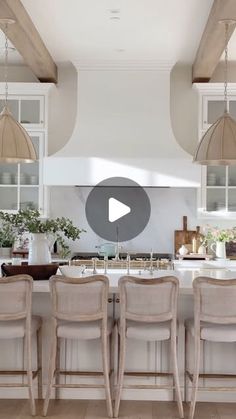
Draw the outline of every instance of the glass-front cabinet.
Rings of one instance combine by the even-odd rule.
[[[210,218],[215,218],[220,217],[225,218],[236,218],[236,166],[202,166],[202,174],[201,189],[199,194],[198,213],[199,217]],[[197,90],[199,94],[199,123],[198,127],[199,137],[199,141],[207,130],[224,112],[225,105],[224,102],[224,87],[222,83],[196,83],[194,86]],[[230,115],[236,120],[236,83],[229,83],[228,107]]]
[[[44,96],[29,96],[31,97],[24,96],[20,98],[14,95],[11,95],[8,101],[8,105],[15,119],[23,125],[26,130],[34,128],[41,129],[44,125]],[[0,109],[2,109],[4,105],[5,101],[3,96],[1,94],[0,99]]]
[[[13,164],[8,164],[0,163],[0,206],[1,210],[12,211],[29,208],[36,209],[42,211],[43,207],[43,195],[42,172],[42,157],[44,154],[44,133],[29,133],[35,149],[37,157],[37,161],[33,163]]]
[[[47,153],[47,120],[48,94],[51,84],[31,83],[9,83],[9,94],[8,105],[15,119],[21,123],[27,131],[31,138],[37,155],[37,159],[34,163],[14,164],[10,164],[0,163],[0,209],[9,212],[16,212],[21,209],[31,208],[39,210],[42,216],[47,216],[47,191],[43,184],[43,158]],[[4,84],[0,82],[0,110],[2,110],[4,103]]]

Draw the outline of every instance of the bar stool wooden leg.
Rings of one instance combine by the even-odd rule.
[[[117,346],[118,342],[117,335],[118,331],[117,329],[117,325],[115,324],[112,330],[111,341],[111,364],[113,372],[111,386],[111,392],[112,400],[116,399],[115,398],[115,387],[117,383]]]
[[[25,337],[26,341],[26,345],[27,361],[27,376],[28,382],[29,396],[31,411],[32,416],[35,416],[36,414],[35,401],[34,397],[33,384],[32,364],[32,360],[31,341],[31,335],[28,333],[27,332]]]
[[[119,414],[119,410],[121,395],[123,384],[124,373],[125,365],[125,360],[126,342],[126,338],[124,334],[125,333],[121,333],[119,337],[119,359],[118,380],[116,396],[115,402],[114,413],[114,417],[117,418]]]
[[[106,336],[103,330],[102,332],[102,338],[101,336],[102,344],[102,349],[103,369],[104,379],[106,398],[108,417],[113,417],[113,413],[111,395],[110,387],[109,370],[108,354],[107,335]]]
[[[188,364],[188,352],[187,354],[188,346],[188,332],[186,328],[185,329],[185,337],[184,335],[185,343],[185,351],[184,368],[184,401],[187,402],[188,390],[188,380],[187,376]]]
[[[178,370],[177,359],[176,340],[176,335],[175,326],[172,326],[171,341],[171,353],[173,368],[174,381],[175,385],[175,389],[178,407],[180,419],[184,417],[182,400],[180,387]]]
[[[192,391],[191,402],[190,406],[189,419],[193,419],[195,410],[196,400],[199,377],[200,359],[200,337],[198,336],[196,336],[194,340],[195,349],[194,362],[194,370],[193,374]]]
[[[56,369],[55,380],[56,384],[60,384],[60,349],[61,339],[57,337],[56,354]],[[60,391],[59,387],[56,387],[55,392],[55,398],[58,399],[60,398]]]
[[[52,335],[51,352],[50,363],[49,372],[47,389],[44,403],[43,412],[43,416],[46,416],[47,414],[48,407],[51,394],[51,391],[53,383],[54,376],[56,365],[56,358],[57,340],[56,331],[56,327],[54,324],[54,331]]]
[[[42,393],[42,326],[40,326],[40,327],[37,331],[37,360],[38,378],[38,399],[42,399],[43,398]]]

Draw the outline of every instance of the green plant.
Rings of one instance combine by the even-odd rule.
[[[16,234],[21,235],[26,232],[33,233],[45,233],[48,235],[53,235],[55,239],[61,247],[64,257],[70,253],[69,247],[65,241],[65,237],[74,241],[80,238],[80,234],[86,230],[80,229],[74,225],[70,219],[63,217],[58,217],[54,219],[41,219],[39,211],[32,209],[28,209],[24,210],[20,210],[17,214],[11,214],[0,211],[0,221],[11,227],[15,233],[16,238]]]
[[[214,242],[218,241],[223,242],[228,242],[232,241],[235,242],[236,240],[236,226],[231,229],[221,229],[217,227],[212,227],[208,225],[203,228],[204,238],[201,240],[203,244],[205,244],[209,241],[214,241]]]
[[[2,221],[0,224],[0,247],[12,247],[16,238],[16,233],[13,226],[9,223],[3,220]]]

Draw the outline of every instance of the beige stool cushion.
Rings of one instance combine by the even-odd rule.
[[[236,324],[228,325],[217,324],[202,322],[201,324],[201,328],[200,332],[201,336],[201,339],[209,341],[220,342],[236,342]],[[186,320],[185,325],[189,332],[194,336],[194,320],[192,319],[188,319],[190,320]]]
[[[101,320],[97,321],[79,322],[62,321],[58,321],[57,334],[58,338],[73,339],[79,339],[84,340],[97,339],[101,338]],[[112,330],[113,323],[113,319],[108,319],[107,333],[110,335]]]
[[[127,328],[126,329],[126,337],[128,338],[147,341],[161,341],[170,339],[171,332],[170,327],[170,322],[154,323],[146,323],[138,322],[127,320],[126,323]],[[118,322],[118,330],[120,327],[120,322]]]
[[[13,321],[0,321],[0,339],[4,339],[23,338],[25,335],[25,320],[15,320]],[[31,326],[31,330],[32,334],[36,333],[36,332],[39,328],[41,325],[41,318],[38,316],[34,316],[32,317]]]

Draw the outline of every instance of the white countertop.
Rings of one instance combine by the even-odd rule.
[[[169,276],[169,275],[178,277],[180,284],[180,294],[192,294],[192,282],[195,277],[200,276],[206,276],[219,279],[230,279],[236,277],[236,263],[235,265],[235,269],[219,268],[215,267],[212,269],[200,269],[200,267],[193,268],[189,266],[185,268],[182,266],[176,267],[175,270],[160,270],[154,271],[153,275],[151,275],[147,272],[142,271],[141,276],[138,270],[130,270],[130,275],[148,279],[156,277]],[[127,270],[115,270],[109,269],[106,276],[109,278],[110,286],[110,292],[114,293],[118,292],[118,281],[121,276],[127,275]],[[47,280],[42,281],[34,281],[34,285],[33,292],[49,292],[49,284]],[[87,270],[82,276],[85,277],[92,274],[92,270]],[[98,274],[104,274],[104,270],[98,270]]]
[[[192,282],[195,277],[200,276],[206,276],[219,279],[227,279],[236,278],[236,260],[225,259],[227,260],[218,259],[220,260],[212,260],[208,261],[202,260],[178,260],[174,261],[174,270],[155,270],[152,275],[147,271],[141,271],[137,269],[130,270],[130,275],[131,275],[143,278],[149,278],[173,275],[179,278],[180,284],[180,294],[192,294]],[[120,277],[127,274],[127,269],[108,269],[107,275],[110,282],[110,292],[114,293],[118,291],[118,281]],[[49,284],[47,280],[41,281],[34,281],[33,291],[39,293],[49,292]],[[5,263],[12,263],[12,259],[0,258],[0,264]],[[83,277],[90,275],[92,275],[92,270],[87,269]],[[53,259],[52,262],[65,262],[65,259]],[[98,274],[104,274],[104,270],[102,269],[98,270]],[[27,259],[22,260],[27,262]]]

